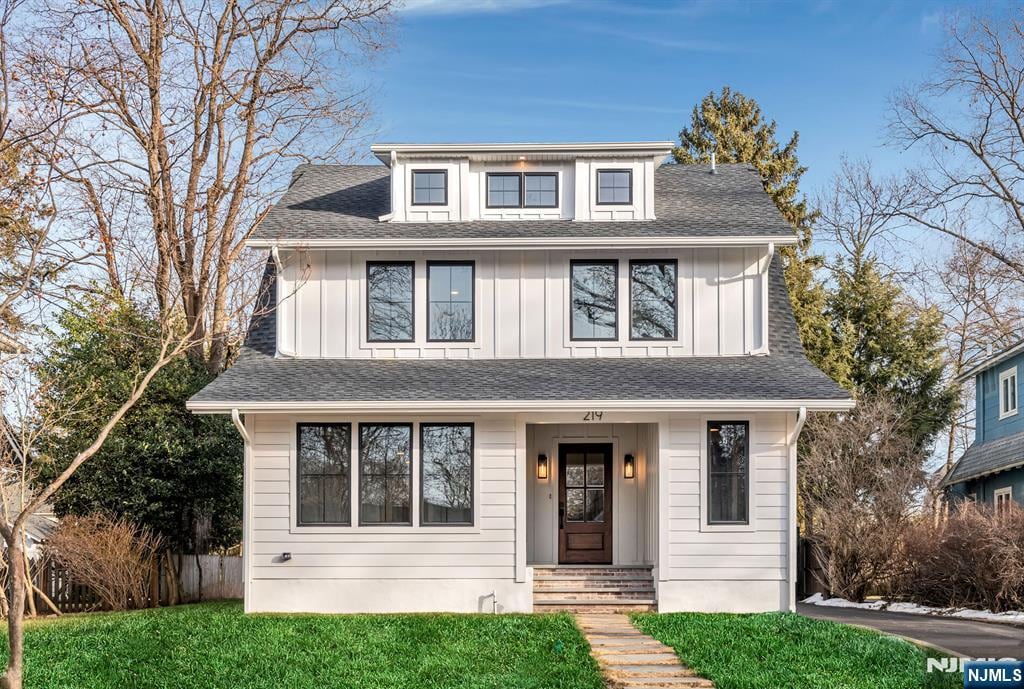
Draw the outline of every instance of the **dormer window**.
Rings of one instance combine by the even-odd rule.
[[[434,205],[443,206],[447,205],[447,170],[413,170],[412,175],[412,205]]]
[[[557,174],[544,172],[529,172],[525,173],[487,173],[487,195],[486,204],[488,208],[558,208]]]
[[[597,205],[632,205],[632,171],[627,169],[621,170],[597,170]]]

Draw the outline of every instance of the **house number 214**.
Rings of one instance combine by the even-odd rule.
[[[596,421],[600,421],[603,416],[603,411],[590,411],[585,413],[583,420],[585,422]]]

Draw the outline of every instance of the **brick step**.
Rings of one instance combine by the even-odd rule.
[[[534,593],[576,592],[585,593],[627,593],[644,592],[653,594],[655,590],[652,584],[608,585],[595,585],[583,583],[566,582],[558,584],[539,586],[534,586]]]
[[[602,567],[534,567],[534,578],[547,578],[555,576],[605,575],[618,575],[633,576],[640,575],[650,577],[653,569],[649,566],[637,567],[626,566]]]
[[[643,612],[655,612],[657,607],[654,601],[644,601],[636,600],[627,602],[620,600],[592,601],[563,600],[561,601],[539,601],[534,603],[534,611],[539,613],[550,612],[597,613],[620,613]]]
[[[534,591],[534,603],[552,600],[569,600],[592,601],[617,600],[627,601],[642,600],[654,600],[653,591],[640,590],[631,592],[572,591]]]
[[[563,576],[534,579],[534,586],[540,586],[570,584],[621,585],[653,585],[653,578],[646,576],[617,576],[613,575],[607,576],[589,575],[591,576]]]

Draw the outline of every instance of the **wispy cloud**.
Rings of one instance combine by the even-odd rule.
[[[712,40],[671,38],[652,34],[627,31],[592,25],[578,25],[578,29],[586,32],[603,35],[621,40],[642,43],[657,47],[694,52],[719,53],[740,53],[755,52],[748,47]]]
[[[404,12],[423,14],[463,14],[486,13],[503,13],[534,9],[555,5],[566,4],[572,0],[405,0],[403,8]]]

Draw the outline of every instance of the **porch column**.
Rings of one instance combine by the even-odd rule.
[[[522,583],[526,581],[527,548],[526,543],[527,517],[527,459],[526,420],[518,414],[515,418],[515,557],[515,583]]]

